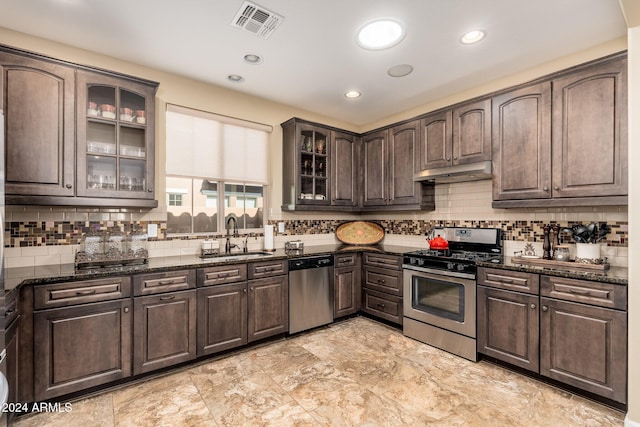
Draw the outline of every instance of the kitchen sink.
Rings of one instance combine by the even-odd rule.
[[[273,256],[273,253],[269,252],[240,252],[236,253],[224,254],[209,258],[204,258],[203,261],[210,262],[222,262],[236,260],[242,260],[253,259],[268,258]]]

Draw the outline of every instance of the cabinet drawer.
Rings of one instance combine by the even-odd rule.
[[[154,294],[188,289],[195,288],[195,279],[196,277],[195,270],[179,270],[175,271],[157,273],[145,274],[134,276],[133,280],[134,294],[136,296]]]
[[[102,301],[113,300],[131,296],[131,281],[130,277],[117,277],[111,278],[43,285],[34,287],[34,307],[36,310]]]
[[[403,321],[403,317],[402,298],[395,296],[386,294],[365,288],[364,291],[364,301],[362,310],[367,313],[401,325]]]
[[[397,256],[374,253],[368,253],[364,252],[364,264],[370,266],[383,267],[393,269],[400,270],[402,266],[402,257]]]
[[[528,273],[508,270],[485,268],[479,267],[477,273],[477,283],[483,285],[490,287],[503,289],[532,294],[538,294],[539,290],[539,274]]]
[[[627,307],[627,287],[619,285],[597,282],[550,276],[541,276],[540,292],[541,296],[545,296],[557,299],[584,303],[608,308],[612,308],[626,311]]]
[[[252,263],[248,264],[248,279],[255,279],[265,277],[280,275],[284,275],[288,273],[288,260],[275,260],[273,261],[268,261]]]
[[[197,285],[201,287],[222,284],[240,282],[247,280],[247,264],[238,264],[234,265],[231,265],[197,269]]]
[[[364,286],[374,290],[387,293],[398,296],[402,296],[402,271],[395,271],[373,267],[365,267],[363,271],[364,276],[363,285]]]
[[[356,265],[357,258],[357,254],[353,253],[354,254],[339,255],[335,255],[334,260],[334,264],[336,268],[341,267],[353,266]]]

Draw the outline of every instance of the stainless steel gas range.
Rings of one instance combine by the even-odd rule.
[[[450,247],[445,250],[420,250],[403,254],[403,278],[404,306],[403,331],[405,335],[473,361],[477,361],[476,340],[476,261],[500,262],[502,254],[501,229],[449,227],[434,229],[434,235],[440,235],[448,241]]]

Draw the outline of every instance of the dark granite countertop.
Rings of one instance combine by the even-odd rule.
[[[628,285],[628,269],[624,267],[612,267],[608,270],[602,271],[575,271],[563,269],[550,268],[524,264],[514,263],[511,256],[504,256],[501,263],[479,262],[476,264],[479,266],[534,273],[570,278],[603,282],[613,284],[624,285]]]
[[[278,249],[271,255],[267,255],[263,258],[245,259],[233,259],[222,261],[215,258],[209,258],[203,259],[196,255],[150,258],[147,264],[126,266],[119,266],[81,270],[76,270],[74,264],[68,264],[10,268],[5,270],[5,291],[9,292],[22,285],[33,284],[44,284],[71,281],[85,280],[97,278],[155,272],[177,270],[185,268],[197,268],[253,262],[298,258],[306,256],[322,255],[356,251],[361,252],[377,252],[395,255],[401,255],[406,252],[416,250],[416,247],[388,245],[362,246],[330,245],[305,246],[303,251],[287,252],[282,249]]]

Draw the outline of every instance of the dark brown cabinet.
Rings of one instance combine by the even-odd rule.
[[[417,169],[419,137],[419,120],[364,135],[362,139],[363,143],[363,205],[364,210],[411,209],[435,209],[432,184],[422,184],[413,180],[413,174]]]
[[[213,267],[198,270],[197,313],[197,352],[198,356],[215,353],[244,345],[248,343],[247,326],[247,264]]]
[[[248,343],[287,332],[289,327],[288,310],[288,269],[287,260],[282,261],[269,261],[252,263],[248,264],[248,296],[247,303],[248,323]]]
[[[283,123],[283,210],[303,210],[329,208],[331,204],[330,178],[331,174],[330,166],[331,130],[320,125],[294,119]]]
[[[575,387],[621,403],[626,403],[627,339],[626,286],[498,269],[478,268],[478,352],[512,364]]]
[[[134,330],[133,373],[136,375],[190,360],[196,357],[196,290],[188,290],[134,298]]]
[[[123,199],[154,199],[154,148],[155,86],[99,73],[80,70],[77,74],[77,115],[78,157],[77,161],[78,179],[77,196],[90,197],[101,197]]]
[[[125,299],[39,311],[34,314],[34,374],[35,401],[41,401],[125,378],[131,375],[131,342],[132,308],[130,299]]]
[[[338,207],[357,208],[359,204],[360,189],[359,180],[360,138],[354,135],[342,132],[332,131],[331,144],[331,205]]]
[[[352,211],[359,209],[359,160],[360,150],[359,137],[355,134],[342,130],[296,118],[292,118],[281,125],[283,129],[283,210],[325,210]]]
[[[0,106],[6,115],[6,204],[62,205],[132,207],[158,207],[154,197],[154,141],[155,93],[158,83],[90,68],[0,46],[0,69],[2,76],[0,91]]]
[[[419,152],[418,171],[491,160],[491,99],[484,99],[460,105],[454,108],[430,114],[420,120],[421,135]]]
[[[20,358],[20,349],[22,338],[20,331],[22,317],[19,311],[17,302],[18,292],[14,290],[6,293],[4,298],[5,308],[4,328],[5,332],[6,366],[6,376],[8,387],[8,391],[7,402],[11,403],[24,402],[20,398],[23,385],[20,381],[20,373],[23,363]],[[9,407],[4,409],[10,426],[15,414],[7,409],[13,409]]]
[[[552,146],[553,159],[552,166],[552,184],[551,193],[553,198],[560,198],[602,196],[624,196],[628,194],[627,149],[627,59],[617,59],[557,78],[552,81],[553,89],[552,127],[553,131]]]
[[[626,204],[628,191],[627,174],[627,67],[626,54],[616,56],[564,72],[544,81],[501,94],[493,98],[493,207],[561,206]]]
[[[356,253],[342,255],[344,254],[335,255],[334,264],[334,272],[335,276],[334,283],[334,318],[337,318],[357,313],[360,309],[361,305],[361,264],[359,255]]]
[[[133,351],[133,373],[136,375],[190,360],[196,357],[196,271],[191,269],[138,275],[133,277],[134,308]]]
[[[534,372],[538,372],[539,368],[539,295],[530,295],[522,293],[489,288],[484,286],[477,286],[478,331],[478,352],[488,355]]]
[[[493,139],[492,147],[493,157],[492,167],[494,177],[493,186],[493,200],[499,200],[548,198],[550,194],[551,176],[551,83],[545,82],[521,88],[495,97],[493,101],[492,127]]]
[[[6,181],[5,188],[8,204],[16,196],[73,196],[75,192],[75,71],[73,67],[46,60],[14,54],[0,49],[0,69],[2,76],[0,83],[0,107],[4,112],[6,121],[5,146],[6,166],[5,177]]]
[[[403,292],[402,287],[402,257],[393,255],[364,252],[363,257],[362,282],[362,311],[397,324],[402,325],[403,321],[402,296]]]

